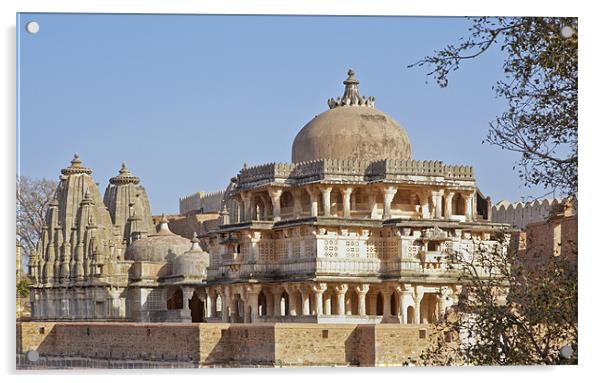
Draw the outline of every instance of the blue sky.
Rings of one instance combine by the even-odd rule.
[[[469,164],[474,167],[479,188],[496,202],[502,199],[514,200],[546,193],[542,190],[525,188],[513,167],[518,155],[484,143],[489,123],[506,108],[504,100],[496,99],[491,85],[501,78],[503,57],[496,49],[463,66],[451,75],[449,88],[442,89],[426,77],[427,69],[406,66],[465,35],[470,22],[463,18],[441,17],[353,17],[49,14],[21,14],[18,21],[19,149],[19,171],[24,175],[57,179],[61,168],[67,166],[75,151],[79,153],[86,166],[91,167],[102,192],[124,159],[132,172],[142,178],[154,214],[177,212],[179,197],[201,190],[212,191],[224,188],[245,162],[250,165],[272,162],[290,162],[291,143],[299,130],[314,116],[328,109],[326,99],[342,95],[347,68],[355,68],[362,95],[376,97],[376,107],[396,119],[409,132],[415,160],[440,160],[450,164]],[[27,34],[24,25],[33,19],[41,25],[38,34]]]

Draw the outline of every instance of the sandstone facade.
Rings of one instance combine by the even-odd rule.
[[[509,226],[492,222],[492,202],[478,190],[472,167],[411,159],[411,146],[406,131],[375,107],[375,98],[359,96],[359,82],[350,70],[342,98],[328,100],[329,110],[302,129],[292,148],[293,163],[274,163],[242,168],[224,191],[206,195],[197,194],[182,199],[180,209],[188,214],[184,217],[161,218],[158,230],[154,225],[146,192],[125,166],[111,180],[102,200],[90,169],[84,167],[77,156],[62,173],[56,199],[50,206],[42,240],[30,260],[33,320],[248,323],[400,324],[417,325],[432,323],[457,301],[462,287],[456,270],[449,261],[449,254],[458,252],[469,258],[477,249],[500,250],[496,235]]]

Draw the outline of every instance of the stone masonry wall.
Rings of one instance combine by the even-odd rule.
[[[253,365],[276,366],[297,366],[342,365],[371,366],[402,365],[419,355],[422,349],[427,346],[428,327],[423,325],[399,325],[391,324],[369,325],[335,324],[207,324],[78,323],[22,322],[17,324],[17,354],[23,354],[30,350],[37,350],[43,358],[85,358],[115,361],[152,361],[157,366],[166,363],[187,363],[193,366],[244,366]]]

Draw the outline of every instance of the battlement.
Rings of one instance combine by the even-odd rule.
[[[499,223],[504,223],[509,224],[518,229],[524,230],[528,224],[547,220],[557,209],[566,205],[570,200],[569,198],[555,199],[542,199],[525,202],[519,202],[511,203],[505,200],[498,202],[492,209],[492,221]]]
[[[179,206],[180,214],[184,215],[190,212],[196,211],[211,212],[218,212],[225,192],[225,190],[216,191],[207,193],[200,191],[179,199]]]

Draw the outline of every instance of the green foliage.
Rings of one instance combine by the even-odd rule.
[[[18,281],[16,288],[17,288],[17,296],[21,298],[25,298],[29,297],[29,288],[30,280],[26,278],[22,278],[22,279]]]
[[[550,256],[528,253],[502,251],[504,243],[494,249],[490,249],[477,245],[478,251],[471,257],[457,253],[449,256],[460,272],[460,280],[464,287],[458,302],[435,327],[433,343],[422,356],[421,365],[491,365],[576,364],[578,347],[577,282],[577,260],[564,256]],[[570,345],[574,352],[571,358],[561,358],[560,351],[564,345]]]
[[[440,87],[448,86],[450,72],[457,70],[462,61],[476,58],[488,50],[497,47],[506,55],[502,68],[505,79],[496,83],[493,87],[496,95],[507,100],[507,110],[491,122],[486,141],[503,149],[518,152],[521,156],[517,163],[519,174],[527,185],[538,185],[573,196],[577,195],[578,158],[577,153],[578,81],[578,24],[576,18],[505,17],[489,18],[472,18],[472,25],[466,38],[461,39],[457,45],[449,45],[409,67],[427,65],[433,69],[427,75],[435,78]],[[573,34],[562,33],[563,29]]]

